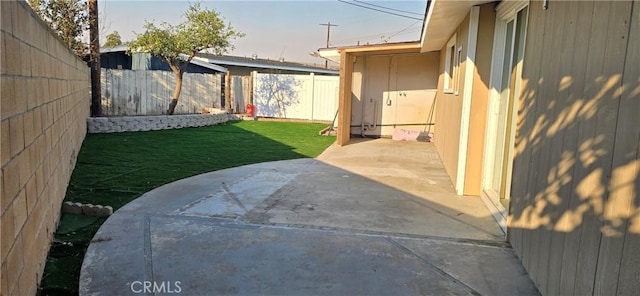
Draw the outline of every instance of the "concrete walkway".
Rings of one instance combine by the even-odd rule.
[[[357,141],[345,147],[332,146],[316,159],[303,159],[256,164],[199,175],[163,186],[149,192],[122,208],[107,220],[93,239],[84,259],[80,283],[80,295],[133,295],[143,293],[198,295],[537,295],[538,292],[512,251],[504,241],[504,234],[478,197],[457,197],[432,144],[428,143],[394,142],[390,140]]]

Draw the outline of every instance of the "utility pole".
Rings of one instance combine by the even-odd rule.
[[[327,28],[327,35],[326,44],[326,48],[329,48],[330,34],[330,28],[333,26],[337,26],[339,25],[332,24],[329,22],[325,24],[319,24],[322,26],[326,26]],[[325,68],[328,68],[328,60],[325,60]]]
[[[101,116],[101,96],[100,73],[100,50],[98,20],[98,9],[97,0],[89,0],[88,3],[89,14],[90,52],[90,62],[91,84],[91,116],[96,117]]]

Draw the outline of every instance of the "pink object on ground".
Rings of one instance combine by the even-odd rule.
[[[428,142],[431,142],[433,138],[433,133],[429,132],[429,133],[422,131],[411,130],[407,130],[396,128],[395,127],[392,137],[393,140],[404,141]]]

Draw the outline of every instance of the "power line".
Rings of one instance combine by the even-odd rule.
[[[345,22],[341,21],[342,26],[354,24],[359,23],[357,24],[361,24],[361,23],[373,20],[378,20],[379,18],[379,16],[372,16],[371,14],[367,14],[368,17],[357,19],[351,18],[350,17],[348,22]]]
[[[389,36],[389,38],[391,38],[398,35],[399,34],[409,29],[415,25],[419,23],[419,21],[417,21],[415,22],[403,29]]]
[[[420,13],[413,12],[402,10],[392,8],[374,4],[362,1],[354,0],[352,1],[354,2],[361,3],[365,5],[377,7],[388,10],[405,13],[412,14],[420,16],[424,16],[424,14]]]
[[[392,34],[388,37],[393,37],[398,35],[402,35],[420,30],[420,28],[415,28],[411,30],[407,31],[409,29],[419,23],[417,21],[404,28],[397,30],[390,31],[377,33],[368,35],[364,35],[348,37],[337,40],[333,40],[333,43],[339,43],[345,41],[356,40],[360,40],[360,41],[376,39],[383,35]],[[376,38],[371,38],[371,37],[375,37]],[[402,34],[399,33],[404,33]]]
[[[393,32],[387,32],[389,33],[383,33],[372,35],[363,36],[350,38],[347,38],[339,40],[332,41],[331,44],[334,46],[339,46],[336,44],[343,44],[348,43],[352,41],[354,42],[357,41],[364,41],[377,40],[387,36],[387,34],[391,33]],[[420,31],[420,29],[415,29],[411,30],[390,36],[387,38],[391,38],[404,35],[411,34],[415,33]]]
[[[356,3],[349,2],[341,0],[338,0],[338,3],[339,2],[355,6],[380,12],[401,17],[417,20],[421,21],[424,19],[413,17],[391,12],[378,9],[362,5],[360,5]]]
[[[342,42],[332,42],[332,45],[337,46],[351,45],[356,44],[359,42],[360,44],[364,43],[368,43],[373,40],[374,44],[380,44],[375,42],[380,41],[384,43],[386,39],[387,43],[391,37],[388,37],[384,35],[380,35],[376,36],[372,36],[371,38],[367,38],[349,39],[353,41],[350,42],[346,40]],[[396,37],[409,34],[413,34],[419,31],[417,30],[413,30],[405,32],[404,32],[393,37]]]
[[[336,41],[332,41],[331,45],[335,46],[339,46],[347,44],[354,44],[358,42],[365,42],[378,40],[382,40],[385,38],[395,38],[401,36],[410,34],[414,34],[420,30],[415,29],[417,30],[412,30],[398,34],[397,35],[388,37],[384,34],[375,35],[360,37],[362,38],[353,38],[340,40]]]

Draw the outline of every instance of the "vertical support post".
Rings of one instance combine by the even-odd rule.
[[[225,110],[230,110],[232,105],[231,86],[231,71],[227,71],[226,75],[225,76],[225,101],[223,105]]]
[[[99,40],[98,17],[98,9],[97,0],[88,0],[89,18],[90,44],[90,64],[91,86],[91,116],[96,117],[101,116],[101,92],[100,69],[100,45]]]
[[[249,74],[251,75],[250,77],[249,88],[250,98],[249,103],[253,105],[255,105],[254,102],[254,92],[255,82],[254,82],[257,76],[257,71],[253,71]]]
[[[346,145],[350,139],[351,112],[352,98],[352,92],[353,60],[353,56],[347,52],[341,51],[340,72],[340,83],[338,124],[337,145],[342,146]]]
[[[314,107],[315,101],[314,103],[315,97],[315,75],[314,73],[310,73],[311,87],[311,94],[310,92],[311,100],[311,114],[310,118],[313,123],[314,117]]]

